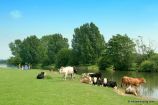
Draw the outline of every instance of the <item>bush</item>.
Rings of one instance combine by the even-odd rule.
[[[42,64],[36,64],[31,67],[34,69],[42,69]]]
[[[88,72],[98,72],[98,68],[99,69],[97,65],[90,65],[92,66],[88,66]]]
[[[141,63],[139,71],[141,71],[150,72],[155,70],[155,66],[154,62],[147,60],[146,60]]]
[[[155,54],[151,56],[149,60],[154,62],[154,69],[157,73],[158,71],[158,54]]]
[[[101,57],[99,60],[98,64],[99,70],[105,70],[107,68],[111,66],[110,59],[109,61],[108,57]]]
[[[81,65],[76,67],[77,71],[78,74],[87,73],[88,71],[88,66]]]
[[[56,69],[54,65],[49,65],[47,66],[43,66],[42,69],[47,70],[55,70]]]
[[[91,65],[85,64],[87,65],[83,65],[75,66],[78,71],[77,70],[77,74],[87,73],[92,72],[98,72],[99,70],[97,65]]]
[[[132,63],[130,69],[129,67],[129,71],[137,71],[138,69],[137,63]]]
[[[45,79],[52,79],[52,76],[48,75],[47,76],[46,74]]]
[[[112,65],[108,67],[107,66],[106,71],[111,72],[115,71],[114,70],[114,66]]]
[[[69,63],[71,51],[72,50],[64,48],[60,50],[57,54],[56,60],[55,64],[57,68],[58,68],[62,66],[67,66]]]

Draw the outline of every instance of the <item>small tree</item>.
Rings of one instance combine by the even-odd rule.
[[[39,55],[40,49],[39,50],[40,44],[40,40],[34,35],[29,37],[28,37],[24,39],[21,45],[20,58],[21,56],[23,64],[28,63],[32,64],[32,65],[40,63],[40,53]]]
[[[141,71],[150,72],[154,70],[154,62],[147,60],[146,60],[142,62],[140,66],[140,70],[138,71]]]
[[[137,58],[136,56],[136,61],[139,65],[140,64],[145,60],[148,60],[155,52],[155,48],[153,46],[151,41],[150,40],[148,44],[145,44],[142,36],[138,36],[138,40],[137,38],[135,42],[136,42],[136,54]]]
[[[148,59],[154,63],[154,70],[152,70],[158,72],[158,54],[156,53],[154,54]]]
[[[55,63],[57,68],[61,67],[62,66],[67,66],[69,63],[71,52],[71,50],[64,48],[62,49],[58,52],[58,53],[56,57],[57,59],[56,58],[56,63]]]
[[[99,70],[104,70],[109,67],[111,66],[111,62],[109,58],[106,56],[102,56],[104,57],[100,57],[98,64]]]
[[[47,44],[48,48],[47,50],[49,51],[47,51],[48,59],[49,63],[48,61],[49,64],[55,63],[56,59],[56,56],[59,51],[64,48],[68,48],[69,47],[68,43],[68,39],[66,38],[62,38],[64,37],[60,34],[53,34],[52,36],[51,34],[49,41],[48,42],[48,46]]]
[[[106,53],[107,55],[110,59],[113,64],[115,69],[118,70],[129,70],[131,66],[134,61],[135,46],[134,42],[126,35],[122,35],[118,34],[115,36],[114,36],[108,41]]]

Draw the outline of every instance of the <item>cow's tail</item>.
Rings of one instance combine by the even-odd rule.
[[[123,85],[123,77],[121,80],[121,88]]]

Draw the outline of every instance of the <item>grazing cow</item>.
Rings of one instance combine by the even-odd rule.
[[[80,81],[81,83],[92,84],[92,78],[89,76],[85,76],[81,78]]]
[[[128,85],[138,86],[143,83],[146,83],[146,80],[143,78],[134,78],[125,76],[123,77],[122,78],[121,83],[121,87],[124,85],[128,86],[126,85],[130,86]]]
[[[37,79],[44,79],[44,78],[46,74],[45,72],[42,72],[37,75]]]
[[[132,85],[128,86],[125,90],[125,93],[128,94],[135,94],[133,95],[137,96],[137,92],[138,92],[137,88],[134,86],[130,86]]]
[[[107,82],[106,86],[109,87],[116,88],[117,90],[117,85],[116,81],[107,81]]]
[[[98,80],[100,78],[101,80],[102,75],[99,71],[98,73],[89,73],[89,76],[93,78],[93,77],[97,77]]]
[[[75,70],[74,67],[69,66],[67,67],[62,67],[59,69],[59,73],[64,75],[64,79],[66,80],[67,76],[70,75],[71,75],[71,79],[73,79],[74,73],[78,73],[77,72],[76,68]]]

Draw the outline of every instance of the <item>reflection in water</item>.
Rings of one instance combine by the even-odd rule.
[[[141,96],[150,97],[150,98],[154,98],[158,99],[158,73],[141,72],[122,71],[117,71],[113,72],[103,72],[103,75],[110,80],[112,80],[117,81],[118,85],[119,88],[120,86],[121,78],[126,75],[126,76],[135,77],[141,77],[145,78],[147,82],[139,87],[140,93]]]
[[[18,68],[16,66],[12,65],[4,64],[0,64],[0,68]]]
[[[5,64],[0,64],[0,67],[3,68],[7,68],[7,65]]]

